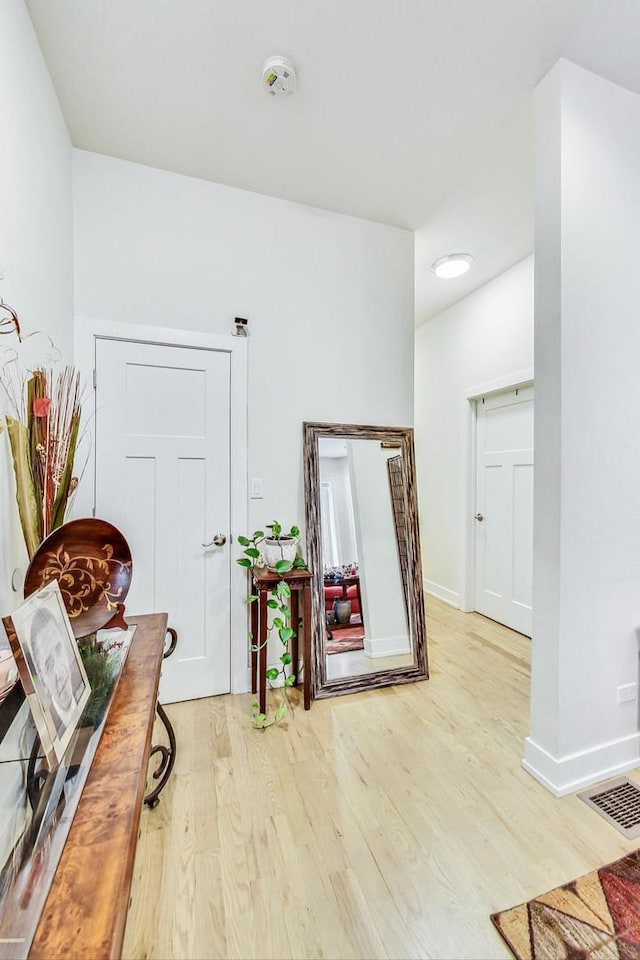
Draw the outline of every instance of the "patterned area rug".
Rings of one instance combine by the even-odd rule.
[[[336,630],[331,640],[327,638],[325,647],[327,654],[335,654],[360,650],[364,649],[364,635],[362,625],[357,625]]]
[[[596,871],[555,889],[524,904],[491,916],[492,921],[514,955],[519,960],[611,960],[640,960],[640,849]]]

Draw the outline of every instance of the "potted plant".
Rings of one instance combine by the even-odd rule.
[[[266,528],[272,532],[264,536],[262,543],[262,552],[266,565],[270,570],[283,571],[278,569],[277,564],[282,561],[295,561],[299,539],[299,529],[294,525],[288,533],[282,533],[281,523],[275,522]]]
[[[123,666],[122,662],[128,650],[123,649],[124,640],[114,639],[100,642],[95,632],[78,640],[78,645],[91,690],[91,695],[79,724],[96,730],[102,720]]]
[[[279,658],[280,666],[268,668],[266,678],[271,686],[281,678],[283,695],[272,717],[261,712],[257,701],[252,704],[252,721],[255,728],[264,729],[281,721],[289,712],[288,690],[296,683],[296,673],[292,666],[291,641],[296,635],[298,625],[291,622],[291,589],[284,576],[270,588],[267,606],[272,613],[267,628],[266,645],[275,630],[283,649]],[[281,524],[276,521],[265,528],[271,532],[267,534],[261,530],[255,531],[251,537],[239,536],[238,541],[243,548],[243,555],[236,562],[249,570],[254,566],[266,565],[276,572],[283,575],[294,569],[306,569],[306,562],[296,555],[300,532],[298,526],[292,526],[288,533],[283,534]],[[251,591],[246,599],[247,605],[259,601],[259,595]],[[252,653],[260,649],[250,630],[249,635]]]

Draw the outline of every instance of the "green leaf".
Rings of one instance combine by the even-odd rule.
[[[245,604],[250,604],[258,600],[260,596],[256,595],[249,595],[245,600]]]
[[[279,629],[284,627],[285,625],[283,621],[280,617],[275,617],[273,621],[273,626],[274,626]]]
[[[276,680],[278,676],[279,672],[278,668],[273,667],[267,670],[265,675],[268,680]]]
[[[285,604],[283,603],[279,608],[280,612],[282,613],[284,617],[288,617],[290,613],[289,607]]]
[[[293,562],[291,561],[282,559],[276,562],[275,567],[275,571],[280,574],[288,572],[293,568]]]
[[[278,604],[276,600],[272,599],[268,599],[267,602],[267,606],[272,609],[278,609]]]
[[[286,581],[280,581],[277,586],[277,591],[280,597],[287,597],[287,598],[291,596],[291,589],[289,585]]]
[[[290,535],[293,537],[299,537],[300,535],[300,531],[298,527],[296,526],[292,526],[290,531]]]
[[[244,552],[247,556],[253,558],[257,558],[260,556],[260,552],[257,548],[253,547],[248,547]]]
[[[252,708],[257,709],[259,709],[259,703],[258,701],[254,701],[252,704]]]
[[[278,722],[284,718],[287,714],[287,709],[286,705],[281,705],[277,710],[274,715],[274,722]]]
[[[274,521],[272,525],[268,525],[268,527],[272,532],[274,537],[279,538],[282,532],[282,528],[280,522]]]
[[[264,533],[262,530],[259,530],[255,531],[252,538],[254,542],[259,539],[264,538]]]
[[[258,713],[254,715],[254,721],[258,723],[260,723],[266,720],[266,714],[262,713]]]
[[[239,544],[245,547],[250,546],[251,542],[249,539],[244,536],[238,536],[237,539]]]
[[[292,661],[292,657],[291,653],[287,652],[286,652],[280,657],[280,661],[285,665],[289,665]]]
[[[285,678],[285,684],[290,687],[296,684],[296,678],[295,674],[291,674]]]
[[[279,629],[279,636],[282,642],[286,644],[294,635],[294,630],[288,627],[284,627]]]
[[[236,562],[240,565],[244,567],[249,568],[252,566],[251,560],[245,557],[241,557],[236,560]]]
[[[296,557],[293,562],[293,567],[296,569],[307,569],[307,565],[305,560],[301,557]]]

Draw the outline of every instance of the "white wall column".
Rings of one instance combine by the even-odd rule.
[[[638,638],[640,626],[640,444],[637,413],[640,360],[640,274],[637,263],[637,240],[640,212],[640,97],[562,60],[539,85],[536,95],[537,154],[536,162],[535,347],[536,395],[535,449],[534,628],[532,657],[531,732],[525,747],[524,767],[560,796],[640,764],[637,700],[618,704],[618,686],[638,682]]]

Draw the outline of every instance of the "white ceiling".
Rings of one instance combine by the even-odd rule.
[[[560,56],[640,92],[640,7],[637,0],[380,0],[36,0],[26,0],[75,146],[176,172],[416,230],[416,315],[420,324],[528,254],[533,248],[532,155],[532,93],[535,85]],[[291,58],[299,74],[296,96],[277,100],[263,92],[260,77],[264,59],[279,52]],[[439,255],[455,251],[471,252],[477,261],[465,279],[439,282],[428,268]]]

